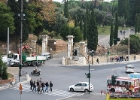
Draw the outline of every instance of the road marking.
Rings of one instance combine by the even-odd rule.
[[[47,95],[57,96],[64,97],[69,97],[82,95],[85,93],[79,93],[66,91],[57,89],[53,89],[52,93],[51,91],[47,92],[42,93],[44,92],[40,93],[42,94]],[[23,89],[22,91],[27,92],[37,93],[39,92],[34,92],[31,90],[30,89],[30,85],[28,84],[24,84],[22,85]],[[15,86],[9,89],[15,90],[19,90],[18,85]],[[45,88],[44,87],[44,89],[45,89]]]

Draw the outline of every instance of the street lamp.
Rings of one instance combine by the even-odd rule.
[[[22,63],[22,43],[23,29],[23,22],[25,14],[23,12],[23,0],[20,0],[20,5],[21,7],[20,14],[17,15],[20,17],[21,25],[20,38],[20,59],[19,72],[19,82],[20,80],[21,73]],[[15,1],[18,2],[18,0]],[[25,1],[28,2],[28,0]]]
[[[89,77],[89,94],[90,92],[90,75],[91,77],[90,72],[90,64],[89,60],[85,57],[87,59],[89,66],[89,73],[87,74],[85,73],[87,77],[88,79]],[[92,57],[92,63],[93,65],[93,60],[94,50],[90,51],[89,50],[89,55],[93,56]]]

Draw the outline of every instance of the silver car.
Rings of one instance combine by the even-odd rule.
[[[73,92],[76,91],[82,91],[87,92],[90,91],[88,90],[93,91],[94,88],[92,84],[90,82],[90,90],[89,87],[89,82],[80,82],[74,85],[69,86],[69,91]]]

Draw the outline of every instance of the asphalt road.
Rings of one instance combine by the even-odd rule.
[[[42,81],[46,82],[47,81],[52,81],[54,85],[53,90],[53,92],[44,93],[40,94],[33,92],[28,88],[30,88],[29,83],[25,84],[23,84],[23,89],[22,100],[28,99],[29,100],[47,99],[52,100],[59,100],[63,98],[67,98],[77,96],[83,95],[85,93],[81,92],[75,92],[73,93],[68,91],[68,86],[76,83],[80,81],[88,81],[88,78],[86,78],[85,73],[88,73],[88,69],[89,67],[88,65],[84,66],[62,66],[61,64],[62,56],[60,55],[55,55],[53,59],[46,61],[45,65],[39,67],[41,70],[42,74],[39,76],[34,76],[30,75],[31,78],[36,81],[38,79],[42,78]],[[114,75],[123,76],[127,76],[127,74],[125,72],[125,68],[126,62],[122,62],[124,63],[113,64],[105,65],[99,65],[97,66],[91,65],[91,82],[94,86],[94,91],[92,92],[98,95],[99,94],[101,90],[106,90],[106,80],[107,76]],[[19,100],[20,94],[19,96],[19,91],[18,87],[16,87],[12,89],[8,89],[0,91],[0,99],[2,96],[3,100],[8,100],[12,98],[14,99],[11,100],[17,100],[17,97]],[[135,63],[130,63],[133,64],[135,67],[135,71],[136,71],[140,70],[139,68],[140,62],[133,62]],[[22,70],[26,71],[29,73],[35,68],[33,67],[27,67],[22,69]],[[6,96],[7,95],[9,96]],[[13,96],[14,94],[14,97]]]

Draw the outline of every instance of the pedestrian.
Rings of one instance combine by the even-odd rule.
[[[97,58],[96,62],[99,64],[99,59]]]
[[[46,87],[45,92],[47,91],[48,92],[49,83],[47,81],[45,84]]]
[[[33,85],[33,80],[31,78],[30,83],[30,88],[32,91]]]
[[[36,93],[36,82],[34,80],[32,92],[33,91],[35,90]]]
[[[136,60],[136,55],[134,55],[134,60]]]
[[[39,82],[42,83],[42,78],[40,78]]]
[[[49,84],[50,88],[51,93],[52,91],[53,83],[50,81],[50,86]]]
[[[43,91],[44,94],[44,89],[45,85],[43,81],[41,84],[41,89],[42,87],[41,92]]]
[[[39,84],[37,89],[38,93],[41,93],[40,89],[41,87],[41,85]]]

